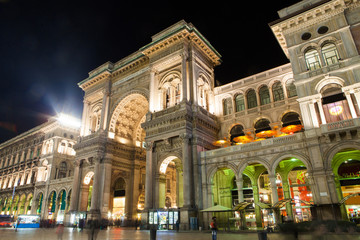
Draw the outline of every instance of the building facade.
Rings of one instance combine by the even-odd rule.
[[[50,219],[62,221],[68,209],[71,193],[71,185],[73,181],[73,166],[75,158],[74,146],[79,135],[79,127],[70,116],[60,115],[57,117],[53,117],[47,122],[1,144],[0,147],[1,151],[0,197],[1,215],[38,214],[44,219]]]
[[[75,156],[68,156],[72,171],[68,175],[65,190],[68,200],[64,209],[65,221],[73,222],[81,213],[89,219],[120,219],[123,224],[131,224],[140,217],[144,228],[157,223],[161,229],[172,229],[178,219],[182,229],[188,229],[197,224],[207,226],[211,215],[202,210],[218,205],[238,210],[232,215],[219,216],[232,219],[234,228],[258,228],[286,220],[305,221],[312,219],[356,218],[360,212],[360,147],[359,143],[360,59],[360,14],[359,2],[355,0],[305,0],[278,12],[280,18],[269,25],[290,63],[215,88],[214,68],[221,63],[221,56],[208,41],[192,24],[181,21],[153,36],[151,42],[129,56],[115,63],[108,62],[89,72],[89,77],[78,84],[85,93],[81,127],[78,140],[74,146]],[[16,174],[20,176],[20,168],[8,170],[8,159],[20,154],[14,138],[1,146],[3,192],[9,199]],[[34,197],[41,191],[47,199],[52,199],[50,184],[60,184],[55,177],[62,171],[51,168],[49,184],[35,182]],[[46,148],[45,137],[37,147]],[[36,205],[31,204],[31,212],[35,214]],[[40,183],[46,190],[40,191]],[[42,217],[49,217],[47,211]]]

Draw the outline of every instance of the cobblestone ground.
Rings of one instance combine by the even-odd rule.
[[[16,233],[14,229],[0,229],[0,240],[57,240],[59,239],[55,229],[44,229],[19,229]],[[128,229],[124,228],[114,228],[112,229],[99,231],[96,240],[115,240],[119,239],[132,240],[150,240],[150,235],[149,231]],[[190,240],[194,239],[199,240],[211,240],[211,232],[179,232],[179,233],[168,231],[169,232],[162,231],[158,231],[156,240]],[[219,232],[217,240],[255,240],[259,239],[257,233],[225,233]],[[65,228],[62,240],[88,240],[88,234],[86,230],[80,232],[71,228]],[[360,240],[360,235],[327,235],[321,240]],[[290,240],[295,239],[292,235],[272,234],[267,234],[267,240]],[[300,235],[298,240],[319,240],[319,237],[314,238],[312,235]]]

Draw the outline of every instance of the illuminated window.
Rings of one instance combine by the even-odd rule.
[[[255,123],[254,127],[255,129],[255,133],[257,133],[268,130],[271,130],[270,123],[271,122],[267,119],[263,118],[259,120]]]
[[[235,126],[231,128],[230,133],[230,139],[232,142],[234,138],[239,136],[243,136],[246,134],[243,132],[243,128],[244,129],[242,125],[235,125]]]
[[[245,105],[244,98],[243,94],[238,94],[235,98],[236,112],[239,112],[245,110]]]
[[[330,65],[335,64],[339,62],[339,56],[335,44],[331,43],[325,43],[327,44],[323,45],[322,49],[321,49],[323,57],[327,65]]]
[[[227,98],[223,100],[223,112],[224,116],[227,115],[232,114],[232,100],[231,98]]]
[[[247,101],[248,109],[250,109],[256,107],[257,107],[257,101],[256,94],[255,90],[252,89],[248,91],[247,96]]]
[[[284,94],[283,89],[281,83],[282,82],[277,82],[273,84],[272,89],[273,96],[274,100],[274,102],[283,100],[284,98]]]
[[[322,104],[327,124],[328,123],[341,121],[345,120],[350,119],[352,118],[347,100],[344,94],[341,89],[341,86],[336,84],[330,84],[326,86],[321,90],[322,98]]]
[[[297,92],[296,89],[293,78],[292,80],[288,80],[286,83],[286,89],[288,97],[289,98],[297,96]]]
[[[321,68],[319,56],[318,52],[314,49],[309,49],[305,54],[305,59],[307,67],[307,69],[311,71]]]
[[[270,96],[269,91],[267,86],[263,86],[259,89],[260,103],[262,105],[269,104],[270,102]]]

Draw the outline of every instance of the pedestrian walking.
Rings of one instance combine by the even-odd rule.
[[[176,224],[176,231],[179,232],[179,219],[177,219]]]
[[[15,228],[15,232],[17,232],[18,226],[20,224],[20,220],[22,219],[18,218],[16,224]]]
[[[213,217],[211,222],[210,225],[211,230],[212,234],[212,240],[216,240],[217,238],[217,226],[216,217]]]
[[[64,226],[63,224],[59,224],[56,230],[57,238],[58,240],[62,240],[63,238]]]

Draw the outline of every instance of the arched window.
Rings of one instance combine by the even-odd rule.
[[[299,114],[295,112],[289,112],[287,113],[283,116],[281,120],[282,122],[282,127],[285,127],[291,125],[301,125],[301,121],[300,120]]]
[[[269,104],[270,102],[270,96],[269,91],[267,86],[263,86],[259,89],[260,103],[262,105]]]
[[[264,118],[260,119],[255,123],[254,127],[255,129],[255,133],[257,133],[268,130],[271,130],[270,123],[271,122],[267,119]]]
[[[349,105],[345,96],[341,89],[341,86],[333,83],[334,84],[329,84],[323,87],[320,92],[321,92],[322,96],[322,104],[327,124],[328,123],[341,121],[349,119],[353,118],[352,117],[349,107]]]
[[[65,178],[67,175],[67,166],[66,162],[61,162],[59,167],[58,178]]]
[[[322,46],[321,51],[324,59],[327,65],[330,65],[335,64],[339,62],[339,57],[337,49],[335,45],[336,44],[331,43],[327,43]]]
[[[277,82],[273,84],[272,89],[273,96],[274,100],[274,102],[283,100],[284,98],[284,94],[283,89],[281,83],[282,82]]]
[[[320,60],[319,55],[316,49],[310,49],[305,52],[305,59],[307,67],[307,69],[311,71],[321,68]]]
[[[297,96],[296,88],[294,82],[294,81],[292,78],[290,81],[289,79],[286,83],[286,89],[288,97],[289,98]]]
[[[235,125],[230,131],[230,141],[233,141],[234,138],[239,136],[243,136],[245,135],[243,131],[243,129],[244,129],[242,125]]]
[[[257,105],[256,93],[254,89],[252,89],[248,91],[247,96],[247,101],[248,109],[250,109],[258,106]]]
[[[227,98],[223,100],[223,112],[224,116],[231,114],[232,114],[232,100],[231,98]]]
[[[171,107],[180,103],[181,99],[182,91],[181,92],[182,87],[180,78],[178,74],[176,73],[172,73],[167,76],[161,81],[159,89],[161,93],[162,103],[163,109]]]
[[[203,78],[199,78],[197,81],[198,93],[198,101],[199,105],[203,107],[204,109],[209,110],[209,99],[210,87],[208,81],[204,80]]]
[[[245,110],[245,105],[244,98],[243,94],[237,94],[235,98],[236,112],[239,112]]]

